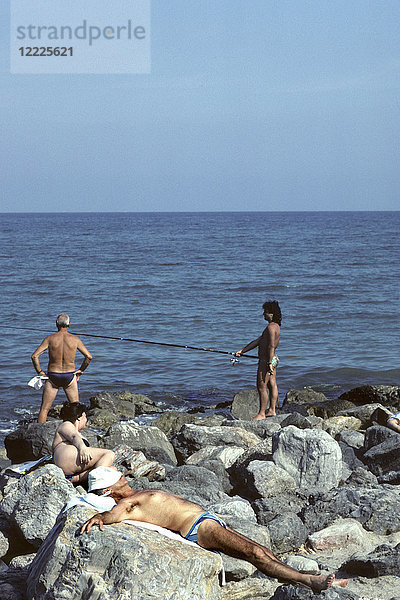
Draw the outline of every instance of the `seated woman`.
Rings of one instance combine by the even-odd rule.
[[[86,412],[86,407],[79,403],[74,403],[64,402],[60,415],[64,422],[58,427],[55,433],[52,447],[54,464],[61,468],[68,479],[75,484],[87,481],[89,471],[100,466],[104,466],[111,467],[115,458],[115,453],[111,450],[90,447],[88,441],[81,436],[80,431],[85,428],[87,421]]]
[[[390,416],[387,420],[387,426],[393,430],[400,433],[400,412],[397,412]]]

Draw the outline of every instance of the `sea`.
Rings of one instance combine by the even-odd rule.
[[[64,311],[71,317],[70,332],[78,334],[94,358],[79,382],[81,401],[88,403],[91,396],[101,391],[128,391],[148,395],[161,409],[210,413],[218,404],[231,401],[237,392],[255,387],[257,359],[245,357],[234,363],[231,354],[259,336],[266,325],[262,313],[262,302],[275,299],[279,302],[283,315],[277,376],[280,403],[290,389],[312,388],[333,399],[349,389],[366,384],[400,385],[399,254],[400,212],[255,212],[83,213],[4,213],[0,215],[1,305],[0,338],[0,441],[23,420],[37,415],[42,394],[26,384],[35,375],[30,356],[46,335],[56,331],[55,318]],[[61,389],[55,403],[65,401]],[[41,356],[42,367],[47,368],[46,354]]]

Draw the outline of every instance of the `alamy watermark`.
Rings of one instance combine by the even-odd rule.
[[[150,0],[11,0],[10,47],[10,67],[12,73],[150,73]]]

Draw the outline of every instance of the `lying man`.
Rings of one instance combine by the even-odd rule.
[[[118,504],[109,511],[95,515],[81,527],[80,534],[89,533],[93,525],[97,525],[102,532],[104,525],[130,520],[142,521],[166,528],[179,533],[185,538],[206,549],[221,551],[230,556],[248,561],[263,573],[288,583],[298,584],[309,587],[315,592],[320,592],[334,584],[343,587],[347,586],[347,579],[336,580],[333,574],[326,576],[301,573],[283,563],[266,548],[228,527],[222,520],[206,511],[199,505],[188,501],[176,495],[159,490],[133,491],[130,487],[126,478],[120,473],[108,467],[98,467],[89,473],[89,491],[102,495],[110,495]]]

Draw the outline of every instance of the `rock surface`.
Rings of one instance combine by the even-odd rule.
[[[400,389],[393,386],[362,386],[341,399],[329,400],[310,389],[291,392],[276,416],[263,422],[227,419],[225,414],[199,416],[174,414],[155,418],[151,426],[120,422],[137,411],[158,413],[154,404],[126,391],[118,394],[101,393],[94,397],[92,409],[119,419],[109,427],[104,418],[104,431],[88,431],[92,444],[114,449],[116,466],[126,473],[133,489],[160,489],[178,494],[221,516],[232,528],[266,546],[292,567],[327,573],[340,570],[340,576],[350,577],[347,589],[333,587],[320,594],[321,600],[395,600],[400,566],[400,465],[398,461],[400,435],[385,426],[388,411],[395,409]],[[45,465],[19,479],[4,471],[0,474],[0,548],[4,561],[0,568],[0,600],[109,600],[186,599],[239,600],[316,598],[310,590],[281,583],[260,573],[249,562],[222,556],[228,584],[221,588],[218,573],[222,563],[218,555],[165,538],[154,532],[122,524],[105,527],[103,534],[95,527],[89,535],[76,536],[78,526],[91,512],[81,507],[71,508],[66,516],[58,516],[66,501],[85,490],[73,487],[55,465]],[[6,439],[9,453],[24,461],[47,454],[58,422],[59,409],[55,407],[47,424],[23,423]],[[258,394],[252,391],[258,409]],[[374,405],[361,403],[367,397]]]

